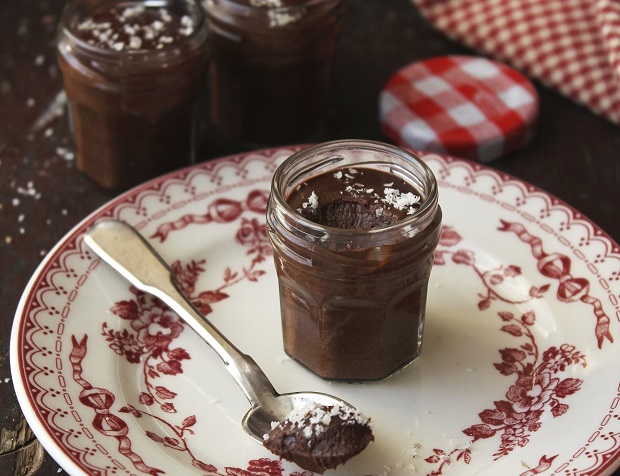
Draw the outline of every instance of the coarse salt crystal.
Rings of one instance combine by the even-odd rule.
[[[273,10],[268,10],[269,24],[270,28],[285,26],[296,22],[303,17],[303,9],[298,9],[295,11],[291,9]]]
[[[74,159],[74,152],[64,147],[57,147],[56,150],[56,154],[62,158],[68,161],[70,161]]]
[[[85,20],[78,24],[77,29],[80,30],[88,30],[93,29],[94,25],[95,25],[92,19],[89,18]]]
[[[411,192],[407,192],[409,193],[400,194],[397,200],[396,204],[397,208],[403,209],[410,206],[417,204],[421,198],[419,196],[415,195]]]
[[[192,27],[193,25],[193,21],[191,17],[187,15],[183,15],[180,21],[180,22],[183,26],[188,27]]]
[[[302,206],[305,209],[309,207],[312,209],[316,210],[319,206],[319,202],[318,197],[315,193],[316,192],[312,191],[310,197],[309,195],[308,201],[303,203]]]
[[[129,40],[129,47],[132,49],[140,49],[142,45],[142,41],[139,37],[135,36],[131,36]]]
[[[384,190],[384,197],[383,202],[393,206],[397,209],[402,210],[407,209],[407,213],[411,214],[415,213],[415,205],[419,203],[420,197],[412,193],[413,192],[402,193],[397,189],[386,187]]]
[[[110,38],[113,34],[111,30],[107,30],[100,33],[97,31],[93,32],[93,36],[94,36],[102,42],[104,43],[108,42]]]
[[[16,190],[20,195],[24,196],[28,196],[35,197],[36,199],[37,192],[33,185],[33,182],[29,181],[26,186],[25,188],[20,186],[17,187]],[[15,206],[19,205],[19,200],[14,198],[13,203]]]
[[[170,22],[172,19],[171,15],[169,13],[166,9],[160,9],[160,15],[164,22]]]
[[[295,427],[301,428],[305,437],[309,438],[313,435],[317,436],[323,433],[333,418],[339,418],[344,421],[346,425],[356,423],[370,426],[370,421],[360,413],[353,409],[336,404],[332,406],[324,406],[314,402],[310,402],[302,407],[295,409],[288,414],[284,422],[271,422],[272,429],[276,428],[279,424],[288,422]]]
[[[126,19],[142,14],[145,10],[145,6],[141,5],[137,5],[132,7],[127,7],[122,11],[121,16],[122,19]]]

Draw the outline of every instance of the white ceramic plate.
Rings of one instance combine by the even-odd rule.
[[[82,221],[50,252],[29,283],[16,314],[11,343],[13,380],[25,416],[43,445],[70,475],[145,475],[310,476],[294,465],[279,461],[244,433],[239,423],[249,405],[214,353],[169,311],[135,291],[106,265],[95,259],[81,239],[86,229],[102,217],[115,217],[133,224],[175,268],[186,292],[201,305],[210,320],[261,365],[279,391],[312,390],[340,395],[373,418],[376,440],[363,453],[329,474],[354,475],[610,475],[617,466],[620,449],[620,249],[607,235],[580,214],[537,188],[479,165],[429,154],[424,157],[438,177],[445,226],[431,280],[423,355],[418,361],[385,382],[358,384],[324,382],[284,355],[281,343],[277,284],[264,227],[264,209],[272,173],[293,148],[260,151],[208,162],[154,180],[124,194]]]

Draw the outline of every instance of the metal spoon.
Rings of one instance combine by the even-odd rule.
[[[101,259],[110,265],[137,288],[159,298],[180,316],[222,359],[226,368],[246,395],[251,407],[244,417],[242,423],[243,428],[252,438],[261,443],[264,441],[264,435],[270,433],[272,422],[284,421],[293,410],[301,410],[313,402],[324,406],[338,405],[356,410],[352,405],[336,397],[322,393],[312,392],[302,392],[278,394],[264,373],[251,357],[242,353],[215,328],[191,303],[180,291],[176,284],[171,270],[161,257],[136,230],[122,221],[114,220],[104,220],[91,227],[85,235],[84,241]]]

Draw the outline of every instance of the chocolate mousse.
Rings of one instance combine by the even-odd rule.
[[[327,226],[346,229],[367,230],[392,225],[414,213],[420,203],[420,195],[410,184],[385,172],[369,169],[349,167],[321,175],[304,184],[288,197],[288,203],[303,216],[316,223]]]
[[[203,96],[206,90],[207,30],[204,14],[199,6],[184,0],[164,0],[156,2],[72,1],[68,4],[61,21],[58,55],[68,102],[76,150],[77,168],[105,188],[124,189],[178,167],[190,164],[194,159],[203,129]]]
[[[279,283],[283,346],[288,355],[322,378],[350,381],[381,380],[408,365],[421,355],[428,283],[441,228],[441,215],[435,178],[426,164],[405,150],[376,142],[351,140],[317,144],[294,154],[279,167],[274,176],[267,211],[268,235],[272,245]]]
[[[132,7],[119,6],[97,10],[91,15],[79,23],[75,31],[76,36],[94,46],[119,51],[124,49],[135,50],[161,49],[170,44],[177,42],[181,39],[188,36],[193,32],[194,22],[190,16],[173,14],[165,8],[148,8],[141,3]]]
[[[359,413],[340,406],[327,406],[311,403],[305,408],[290,413],[283,422],[274,422],[271,432],[265,436],[264,446],[272,452],[284,459],[292,462],[306,470],[322,474],[327,470],[335,468],[339,465],[345,463],[365,449],[370,442],[374,440],[369,420]]]

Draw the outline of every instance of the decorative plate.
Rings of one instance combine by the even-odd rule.
[[[335,394],[351,402],[374,421],[375,442],[347,464],[325,474],[359,475],[610,475],[620,462],[620,248],[600,229],[570,207],[537,188],[480,165],[437,155],[423,156],[438,178],[445,224],[431,279],[422,358],[384,382],[355,384],[325,382],[284,355],[281,342],[278,287],[265,230],[264,213],[272,173],[295,148],[258,151],[207,162],[155,179],[120,196],[82,221],[48,255],[27,286],[15,317],[11,343],[12,372],[17,394],[27,420],[51,456],[71,475],[146,475],[311,476],[309,472],[279,460],[247,436],[239,424],[249,405],[215,354],[166,307],[135,289],[95,257],[82,241],[84,231],[102,217],[114,217],[132,223],[171,264],[185,293],[222,332],[260,364],[280,392],[311,390]]]

